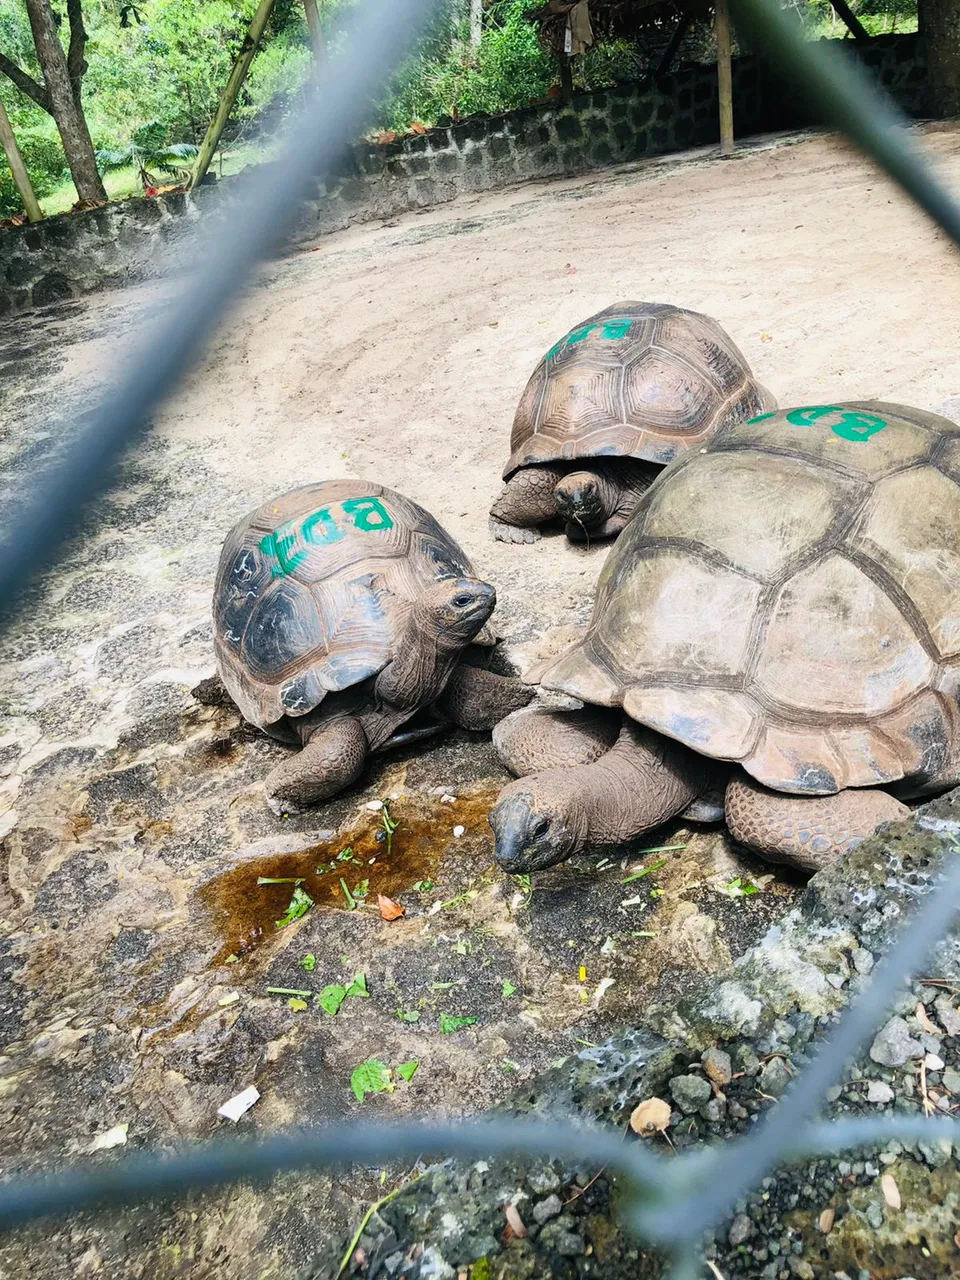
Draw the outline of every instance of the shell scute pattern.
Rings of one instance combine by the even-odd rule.
[[[679,461],[653,485],[613,550],[601,575],[593,617],[584,639],[543,673],[543,686],[606,705],[622,705],[633,718],[708,755],[740,762],[764,786],[798,794],[822,794],[903,780],[903,792],[917,794],[960,773],[960,730],[956,696],[960,685],[960,513],[956,483],[942,461],[959,457],[960,427],[936,415],[875,401],[784,410],[720,430],[701,450]]]
[[[600,456],[631,457],[664,465],[711,434],[721,422],[734,422],[752,416],[773,404],[769,393],[755,381],[741,353],[716,324],[706,316],[666,304],[626,302],[609,306],[569,332],[547,352],[534,371],[520,399],[511,434],[511,454],[503,473],[505,480],[525,465]]]
[[[468,558],[431,515],[409,499],[385,487],[360,481],[333,481],[307,486],[263,504],[231,530],[224,543],[214,596],[215,645],[224,682],[246,718],[262,727],[315,710],[327,693],[348,689],[376,675],[393,658],[396,627],[407,605],[438,579],[474,575]]]

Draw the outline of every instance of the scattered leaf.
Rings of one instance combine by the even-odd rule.
[[[880,1179],[882,1192],[886,1203],[890,1208],[897,1210],[901,1209],[901,1199],[898,1186],[892,1174],[886,1173]]]
[[[505,1214],[507,1222],[507,1233],[516,1238],[521,1239],[525,1238],[527,1234],[527,1230],[515,1205],[508,1203],[505,1207]]]
[[[419,1022],[421,1015],[419,1010],[413,1010],[405,1011],[401,1009],[396,1009],[395,1016],[400,1020],[409,1023],[415,1023]]]
[[[658,1132],[665,1132],[669,1125],[671,1113],[671,1107],[667,1102],[655,1097],[641,1102],[632,1112],[630,1118],[630,1126],[633,1131],[643,1136],[649,1136]]]
[[[414,891],[421,892],[428,892],[434,887],[432,880],[426,879],[428,880],[420,880],[416,882],[411,886]]]
[[[304,998],[310,998],[314,993],[308,990],[293,989],[273,987],[266,987],[266,994],[280,995]]]
[[[393,921],[405,915],[405,908],[394,900],[382,894],[377,894],[377,904],[381,918],[386,921]]]
[[[313,972],[316,968],[316,957],[313,953],[305,955],[298,963],[300,967],[307,972]]]
[[[334,984],[327,986],[316,996],[316,1000],[327,1014],[335,1017],[347,995],[347,990],[343,985]]]
[[[290,903],[283,917],[276,921],[276,927],[280,929],[303,917],[315,903],[312,898],[300,885],[296,885]]]
[[[443,1034],[451,1034],[461,1029],[474,1024],[478,1022],[478,1017],[474,1016],[462,1017],[441,1013],[440,1018],[440,1029]]]
[[[298,997],[293,997],[288,1000],[289,1008],[295,1012],[303,1011],[309,1008],[309,1005],[307,1001]]]
[[[351,1074],[350,1086],[358,1102],[362,1103],[367,1095],[384,1092],[393,1092],[390,1069],[381,1061],[374,1059],[370,1059],[356,1067]]]
[[[517,992],[517,987],[508,980],[503,980],[502,985],[502,998],[506,999],[513,995]]]
[[[377,134],[377,143],[381,145],[386,145],[396,141],[398,137],[397,133],[391,130],[385,130]]]
[[[654,888],[649,891],[649,896],[651,899],[658,900],[665,895],[665,890],[661,888]]]
[[[239,958],[236,954],[232,953],[224,960],[224,964],[234,964],[239,963]]]
[[[257,886],[280,884],[288,883],[298,885],[303,883],[303,877],[258,877],[257,882]]]
[[[768,343],[773,341],[772,335],[767,333],[763,333],[759,336],[762,343]]]
[[[587,979],[587,970],[585,966],[581,965],[578,972],[578,980],[581,982],[585,982]]]
[[[429,985],[429,991],[436,992],[450,990],[457,984],[453,982],[431,982]]]
[[[118,1146],[125,1145],[127,1141],[128,1123],[122,1123],[99,1135],[93,1141],[89,1149],[92,1152],[111,1149]]]
[[[366,976],[362,973],[357,973],[344,994],[348,997],[368,997],[369,993],[366,982]]]
[[[818,1227],[821,1233],[825,1234],[829,1234],[833,1227],[836,1214],[835,1209],[831,1207],[827,1207],[820,1213],[818,1221]]]
[[[221,997],[217,1002],[219,1007],[227,1007],[239,1001],[240,997],[239,993],[235,992],[231,992]]]
[[[932,1021],[927,1014],[922,1002],[918,1002],[915,1012],[915,1015],[922,1028],[928,1033],[939,1036],[941,1035],[939,1028]]]
[[[417,1071],[420,1065],[418,1061],[413,1060],[397,1067],[397,1074],[401,1076],[405,1081],[410,1082]]]
[[[345,879],[341,875],[339,882],[347,904],[348,910],[353,910],[357,909],[357,904],[346,883]]]
[[[666,863],[666,859],[662,859],[657,862],[647,866],[625,878],[621,883],[628,884],[662,868]]]
[[[721,892],[732,898],[736,898],[750,896],[759,892],[759,888],[748,880],[744,880],[740,877],[737,877],[729,883],[721,887]]]
[[[409,126],[410,132],[421,136],[427,132],[427,128],[419,121],[412,121]]]
[[[467,939],[461,939],[454,946],[455,953],[464,956],[472,954],[472,945]]]

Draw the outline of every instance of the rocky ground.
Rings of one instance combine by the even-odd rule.
[[[397,487],[431,508],[497,586],[506,659],[521,666],[558,650],[585,620],[605,548],[572,549],[555,536],[527,549],[488,542],[485,525],[517,396],[541,351],[575,321],[620,297],[667,299],[714,314],[783,401],[879,394],[940,411],[958,386],[955,266],[936,234],[832,139],[749,149],[732,165],[697,156],[471,201],[391,226],[350,231],[268,269],[215,337],[203,362],[165,410],[2,641],[3,722],[0,743],[0,1108],[0,1154],[5,1172],[100,1160],[234,1130],[217,1108],[251,1085],[261,1097],[236,1125],[246,1135],[345,1116],[472,1115],[496,1104],[557,1106],[618,1121],[651,1090],[674,1106],[673,1144],[749,1124],[853,985],[886,936],[852,923],[847,880],[810,889],[787,946],[766,932],[796,904],[803,886],[732,849],[722,832],[669,828],[634,846],[520,883],[497,874],[484,813],[505,776],[485,740],[460,734],[377,763],[360,786],[321,811],[281,823],[264,807],[260,782],[284,750],[192,693],[212,671],[210,596],[222,535],[245,511],[302,479],[364,474]],[[230,1277],[325,1274],[369,1202],[399,1184],[408,1170],[371,1167],[333,1178],[312,1174],[14,1233],[0,1244],[0,1276]],[[126,359],[148,305],[167,306],[171,284],[122,292],[0,323],[3,496],[10,513],[116,361]],[[873,1157],[851,1157],[845,1184],[827,1163],[803,1180],[782,1174],[717,1252],[716,1266],[748,1276],[784,1265],[924,1277],[923,1254],[893,1270],[864,1248],[853,1209],[877,1216]],[[503,1251],[501,1188],[519,1186],[510,1170],[453,1216],[469,1220],[445,1267],[530,1274],[645,1274],[608,1212],[611,1189],[602,1175],[567,1207],[566,1172],[528,1181],[543,1228]],[[906,1003],[883,1052],[902,1064],[865,1063],[836,1105],[895,1106],[918,1081],[916,1043],[945,1066],[924,1065],[928,1097],[949,1099],[955,1060],[941,987],[929,987],[928,1029]],[[942,1200],[940,1226],[925,1219],[914,1234],[944,1267],[954,1164],[933,1170],[895,1152],[905,1206]],[[735,972],[757,989],[758,1025],[716,1030],[695,994],[746,955]],[[400,1257],[434,1235],[432,1176],[383,1210]],[[717,1036],[733,1060],[724,1102],[705,1096],[701,1054]],[[304,875],[316,906],[279,930],[290,887],[256,881]],[[356,1098],[350,1077],[368,1059],[390,1067],[392,1091]],[[367,992],[326,1013],[311,997],[361,975]],[[927,143],[956,174],[957,134],[938,132]],[[866,892],[903,906],[881,860]],[[387,799],[398,827],[388,851],[372,803]],[[372,904],[378,890],[401,902],[407,915],[387,923]],[[833,1195],[837,1222],[826,1237],[809,1226]],[[893,1260],[902,1222],[882,1209]],[[449,1198],[466,1174],[446,1171]]]

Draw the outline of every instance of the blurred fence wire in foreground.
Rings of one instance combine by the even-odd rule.
[[[249,1142],[210,1142],[171,1156],[137,1156],[106,1167],[75,1166],[50,1177],[11,1179],[0,1185],[0,1229],[7,1230],[45,1216],[174,1195],[239,1179],[264,1181],[283,1171],[421,1156],[562,1158],[579,1164],[592,1159],[623,1176],[627,1227],[670,1256],[673,1280],[690,1280],[698,1273],[698,1243],[768,1171],[781,1162],[891,1141],[960,1140],[960,1122],[941,1117],[897,1116],[818,1122],[814,1118],[827,1090],[878,1023],[900,987],[950,925],[960,898],[960,863],[955,840],[943,836],[945,872],[874,974],[871,983],[780,1102],[745,1139],[668,1158],[655,1155],[639,1140],[624,1144],[619,1133],[511,1117],[459,1124],[341,1125]],[[244,207],[234,210],[229,230],[191,275],[179,298],[157,319],[124,373],[90,412],[61,460],[42,476],[21,515],[0,535],[0,606],[9,620],[17,594],[76,526],[83,509],[109,481],[112,465],[145,427],[149,416],[201,354],[205,341],[254,268],[284,237],[313,181],[356,134],[377,88],[400,58],[430,6],[418,0],[370,0],[361,6],[353,35],[288,138],[282,161],[250,182]],[[788,78],[796,79],[824,120],[841,128],[960,246],[960,207],[927,165],[903,118],[856,61],[822,44],[808,44],[774,0],[732,0],[739,26]]]

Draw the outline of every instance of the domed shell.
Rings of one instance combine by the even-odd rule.
[[[221,553],[214,595],[215,650],[222,680],[247,720],[262,727],[314,711],[327,693],[346,689],[376,675],[393,658],[399,611],[388,606],[391,596],[411,603],[439,579],[475,575],[464,552],[424,508],[389,488],[355,479],[315,483],[268,501],[237,524],[226,537]],[[477,637],[477,643],[492,642],[487,629]]]
[[[600,578],[593,615],[584,640],[545,670],[541,683],[591,703],[622,706],[633,718],[709,756],[735,761],[768,787],[797,794],[830,794],[849,786],[870,786],[906,779],[905,794],[957,781],[960,674],[960,427],[937,415],[882,402],[857,402],[770,412],[726,429],[656,480],[611,552]]]
[[[706,316],[668,304],[622,302],[600,311],[560,339],[543,357],[526,385],[516,412],[511,437],[511,455],[502,474],[505,481],[520,468],[534,464],[598,456],[632,457],[663,465],[710,437],[721,425],[742,421],[776,405],[773,396],[755,380],[744,356],[716,322]]]

